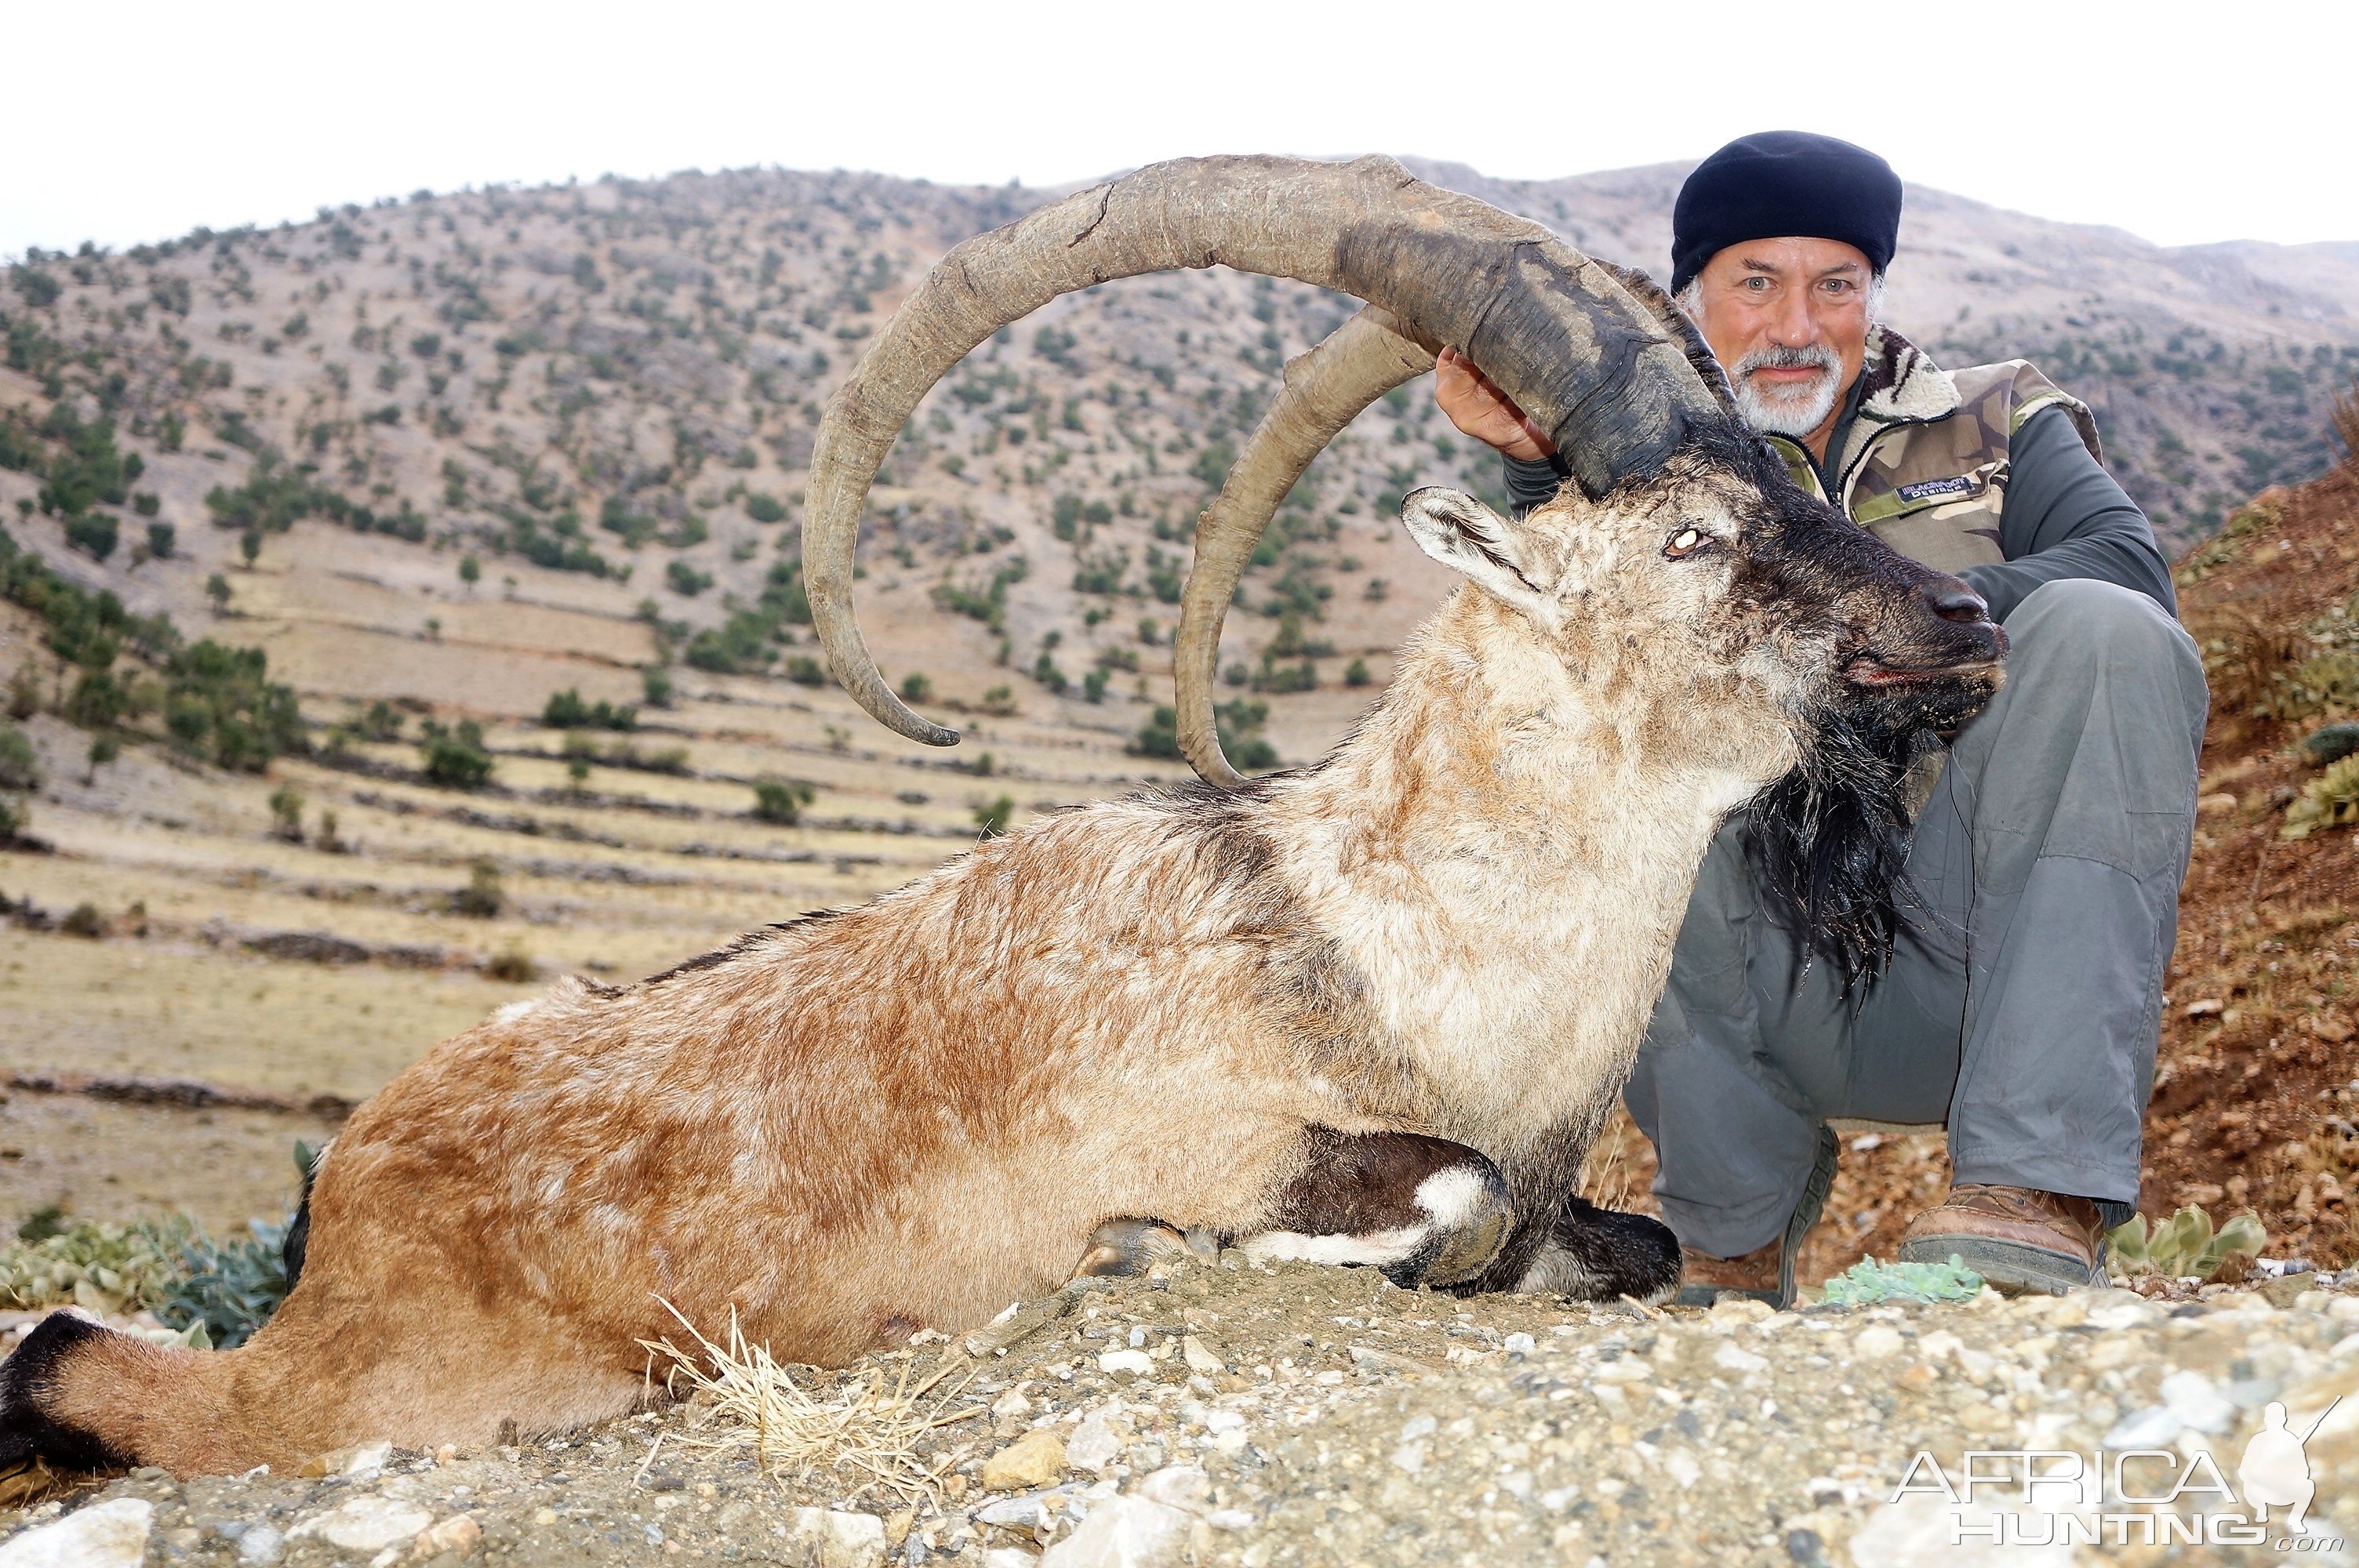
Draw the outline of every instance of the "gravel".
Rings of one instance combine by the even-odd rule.
[[[350,1453],[305,1467],[344,1473],[188,1480],[144,1470],[7,1517],[30,1531],[93,1519],[92,1504],[146,1504],[145,1562],[201,1564],[589,1563],[699,1561],[870,1568],[1332,1563],[1854,1563],[1880,1568],[1948,1552],[1952,1509],[1922,1492],[1894,1498],[1920,1450],[1955,1477],[1966,1450],[2141,1448],[2209,1454],[2233,1487],[2244,1444],[2279,1400],[2300,1431],[2359,1383],[2359,1277],[2299,1275],[2169,1302],[2110,1290],[2051,1298],[1771,1313],[1754,1303],[1660,1312],[1527,1297],[1457,1298],[1397,1290],[1369,1271],[1252,1265],[1231,1253],[1217,1267],[1180,1263],[1154,1280],[1082,1283],[962,1342],[934,1336],[881,1360],[925,1374],[949,1360],[971,1418],[935,1430],[947,1483],[914,1506],[843,1473],[763,1476],[745,1452],[692,1447],[713,1430],[693,1405],[647,1412],[541,1443],[467,1453]],[[2351,1562],[2325,1541],[2359,1534],[2359,1396],[2336,1406],[2309,1446],[2319,1530],[2303,1560]],[[0,1546],[0,1566],[38,1543],[23,1534]],[[2020,1561],[2075,1562],[2074,1548],[2051,1547]]]

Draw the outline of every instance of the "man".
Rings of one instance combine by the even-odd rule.
[[[1958,1254],[2003,1291],[2102,1283],[2104,1232],[2135,1206],[2163,981],[2190,847],[2206,687],[2149,525],[2104,469],[2090,412],[2020,360],[1947,373],[1875,318],[1897,240],[1902,187],[1882,158],[1833,138],[1779,131],[1734,141],[1695,168],[1675,204],[1671,291],[1727,371],[1739,414],[1775,445],[1799,483],[1908,555],[1961,576],[1985,598],[2013,640],[2005,688],[1956,738],[1913,822],[1908,861],[1916,905],[1889,969],[1854,998],[1753,895],[1740,812],[1708,853],[1626,1100],[1659,1155],[1655,1192],[1682,1244],[1687,1303],[1707,1304],[1724,1291],[1788,1304],[1797,1250],[1827,1196],[1839,1147],[1829,1119],[1947,1125],[1954,1178],[1945,1201],[1913,1217],[1899,1256],[1933,1262]],[[1436,395],[1459,429],[1502,450],[1519,506],[1547,499],[1560,482],[1542,436],[1464,360],[1444,354]]]

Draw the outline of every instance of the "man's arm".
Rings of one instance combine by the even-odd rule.
[[[2010,444],[2011,473],[2001,520],[2003,563],[1969,568],[1959,574],[1989,602],[1992,618],[2003,622],[2023,599],[2046,581],[2093,578],[2147,594],[2169,613],[2177,613],[2170,575],[2146,517],[2091,454],[2061,406],[2037,412],[2016,434]]]

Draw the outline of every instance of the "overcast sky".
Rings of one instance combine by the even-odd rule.
[[[1509,177],[1545,178],[1700,155],[1736,134],[1776,126],[1827,131],[1874,146],[1911,180],[2053,219],[2114,224],[2158,242],[2359,240],[2359,138],[2352,129],[2359,4],[2079,5],[1549,5],[1027,4],[658,3],[288,5],[23,5],[8,21],[7,151],[0,157],[0,255],[310,217],[317,207],[430,189],[754,165],[863,168],[955,182],[1065,183],[1168,157],[1211,152],[1428,155]]]

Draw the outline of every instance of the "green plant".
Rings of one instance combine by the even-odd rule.
[[[39,710],[40,699],[39,677],[31,662],[27,660],[19,665],[10,680],[5,708],[7,718],[17,722],[29,719]]]
[[[183,1219],[139,1225],[65,1220],[54,1204],[33,1211],[17,1228],[16,1241],[0,1249],[0,1303],[16,1311],[71,1304],[109,1315],[131,1312],[161,1299],[179,1270],[180,1253],[193,1228]]]
[[[120,757],[120,741],[113,734],[102,734],[93,738],[90,743],[86,755],[88,766],[85,781],[86,785],[94,785],[98,769],[114,762]]]
[[[2288,808],[2278,836],[2283,839],[2299,840],[2322,828],[2349,826],[2359,821],[2359,755],[2345,755],[2306,784],[2300,795]]]
[[[1373,677],[1364,659],[1354,657],[1347,666],[1343,676],[1346,687],[1354,688],[1364,687],[1371,684]]]
[[[445,787],[470,789],[480,787],[488,781],[496,764],[484,746],[481,727],[472,719],[462,719],[451,729],[431,720],[426,721],[420,741],[421,773],[428,783]]]
[[[205,592],[212,603],[217,615],[226,612],[233,594],[231,586],[224,575],[217,572],[210,575],[205,586]]]
[[[100,939],[105,935],[105,925],[103,917],[94,903],[86,901],[74,906],[60,921],[60,929],[65,934],[92,940]]]
[[[274,820],[273,836],[286,841],[299,844],[304,840],[301,818],[306,798],[290,784],[282,784],[268,798],[268,806]]]
[[[627,732],[636,730],[636,709],[629,706],[617,706],[602,699],[593,704],[584,701],[577,687],[552,693],[546,702],[541,721],[544,727],[567,730],[591,728]]]
[[[479,582],[482,575],[481,562],[478,557],[471,552],[462,556],[457,569],[458,575],[463,584],[472,589]]]
[[[198,1347],[232,1348],[244,1343],[267,1321],[288,1292],[284,1250],[288,1226],[253,1218],[246,1238],[218,1243],[199,1233],[183,1245],[180,1261],[183,1273],[155,1305],[156,1316],[167,1325],[189,1331],[189,1343]]]
[[[150,522],[146,530],[148,553],[153,559],[169,559],[174,557],[177,546],[176,526],[170,523]]]
[[[711,587],[713,581],[712,574],[697,570],[685,561],[675,559],[668,563],[666,574],[668,586],[675,592],[687,597],[697,596]]]
[[[669,708],[674,695],[674,683],[668,670],[657,664],[641,666],[643,698],[647,706],[661,709]]]
[[[904,700],[914,703],[929,699],[933,692],[929,679],[922,673],[913,672],[903,678],[898,690]]]
[[[1862,1260],[1844,1273],[1826,1281],[1821,1301],[1831,1305],[1859,1306],[1897,1300],[1928,1303],[1965,1301],[1978,1296],[1984,1281],[1954,1255],[1946,1262],[1932,1264],[1911,1262],[1881,1263],[1872,1258]]]
[[[488,859],[480,859],[472,863],[469,884],[449,895],[449,906],[451,913],[464,916],[487,919],[497,916],[506,903],[500,873],[496,864]]]
[[[2107,1234],[2109,1268],[2126,1275],[2151,1274],[2205,1281],[2224,1271],[2241,1279],[2244,1263],[2259,1254],[2267,1238],[2257,1215],[2248,1212],[2238,1215],[2215,1230],[2208,1211],[2190,1205],[2149,1228],[2146,1217],[2139,1214]]]
[[[41,777],[35,751],[28,737],[13,724],[0,723],[0,790],[30,792],[40,787]]]
[[[1001,717],[1011,716],[1018,711],[1011,686],[1002,684],[987,688],[983,695],[980,703],[982,711],[989,715]]]
[[[1006,834],[1016,806],[1011,795],[1002,795],[988,802],[976,804],[971,808],[973,817],[981,835],[986,838]]]
[[[815,687],[824,685],[827,677],[824,669],[818,660],[807,655],[795,655],[788,658],[786,668],[788,678],[796,684]]]
[[[806,781],[766,775],[753,782],[756,802],[752,814],[756,819],[780,826],[793,826],[799,822],[801,810],[813,803],[816,797],[816,788]]]

